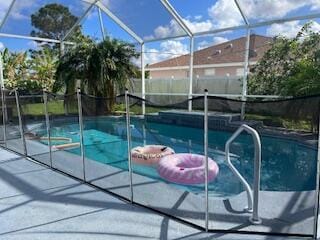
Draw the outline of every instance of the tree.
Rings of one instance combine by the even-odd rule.
[[[17,88],[25,93],[40,91],[45,87],[51,90],[54,82],[56,66],[57,64],[57,57],[52,49],[48,48],[44,48],[38,51],[32,51],[29,55],[27,51],[25,52],[11,52],[6,48],[2,53],[3,58],[5,87],[8,89],[12,89]]]
[[[312,21],[303,26],[295,38],[291,39],[285,37],[279,36],[275,38],[270,48],[258,62],[250,75],[248,85],[250,94],[262,94],[299,96],[304,95],[316,94],[320,93],[320,34],[312,31]]]
[[[25,88],[24,86],[29,86],[33,88],[34,86],[31,84],[25,83],[25,79],[29,78],[28,77],[27,58],[27,52],[14,53],[10,52],[7,48],[5,48],[2,53],[3,61],[3,73],[5,81],[5,87],[9,89],[13,89],[19,87],[19,86]]]
[[[51,92],[55,81],[55,74],[58,61],[58,57],[56,53],[51,49],[48,47],[44,47],[44,48],[38,51],[32,51],[30,60],[28,62],[31,70],[30,79],[37,82],[41,87],[42,88],[47,88]]]
[[[31,33],[32,36],[54,39],[62,39],[71,28],[75,24],[78,19],[77,17],[71,14],[68,8],[62,5],[53,3],[55,4],[48,4],[41,8],[35,13],[31,15],[31,22],[34,27],[40,31],[33,30]],[[79,33],[79,27],[78,30]]]
[[[83,40],[82,44],[77,45],[63,56],[58,64],[56,76],[58,77],[54,87],[55,92],[64,87],[67,94],[74,92],[78,81],[80,84],[82,91],[95,96],[102,97],[114,98],[118,91],[122,91],[130,85],[130,79],[136,75],[137,71],[137,67],[131,63],[131,58],[137,58],[138,56],[133,46],[125,42],[114,39],[107,38],[98,44],[88,38],[84,39]],[[114,101],[108,101],[108,103],[101,103],[100,106],[111,110]]]

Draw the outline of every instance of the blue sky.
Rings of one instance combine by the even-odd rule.
[[[138,35],[145,40],[173,36],[180,36],[185,33],[168,13],[158,0],[101,0],[101,2]],[[198,32],[234,26],[243,25],[243,20],[233,0],[168,0],[181,16],[188,27],[194,32]],[[239,0],[250,23],[252,23],[285,17],[296,16],[320,12],[320,0],[283,0],[279,1],[273,0],[258,1],[254,0]],[[78,17],[82,16],[88,7],[88,4],[80,0],[16,0],[12,12],[0,32],[7,33],[29,35],[32,29],[30,15],[46,4],[56,2],[64,5],[69,8],[72,13]],[[149,64],[169,57],[178,56],[189,52],[189,40],[179,38],[170,40],[150,43],[146,44],[146,59]],[[282,24],[274,24],[270,26],[253,29],[254,33],[270,36],[281,35],[292,37],[297,33],[305,21],[295,21]],[[244,30],[237,30],[204,37],[195,38],[195,50],[212,45],[244,36],[246,34]],[[83,32],[98,41],[102,39],[98,18],[97,9],[93,8],[82,23]],[[103,13],[103,21],[106,33],[112,37],[135,43],[134,39]],[[0,47],[3,45],[14,51],[21,51],[38,47],[34,41],[0,37]],[[0,0],[0,22],[3,17],[12,0]],[[320,31],[319,19],[315,19],[314,30]]]

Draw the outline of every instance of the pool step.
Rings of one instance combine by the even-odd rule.
[[[178,110],[171,110],[169,111],[161,111],[158,113],[148,114],[147,113],[145,117],[147,121],[152,122],[167,124],[172,124],[176,125],[192,127],[197,128],[203,128],[203,121],[204,113],[195,111],[191,112]],[[224,130],[233,131],[243,124],[246,124],[250,126],[256,127],[262,125],[262,123],[257,121],[241,121],[241,117],[240,114],[236,114],[213,112],[208,113],[208,125],[209,129],[216,130]]]

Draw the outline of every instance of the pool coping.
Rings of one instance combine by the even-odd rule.
[[[204,205],[199,206],[194,204],[195,202],[199,203],[199,196],[187,195],[183,203],[178,209],[174,209],[176,202],[185,195],[185,192],[175,188],[171,191],[172,187],[159,181],[156,185],[152,185],[152,192],[161,189],[161,191],[170,191],[166,195],[175,200],[171,203],[171,207],[165,206],[158,208],[147,204],[148,199],[153,199],[154,195],[147,195],[151,192],[149,188],[145,188],[143,182],[149,182],[155,180],[144,176],[134,175],[134,184],[138,184],[138,188],[135,188],[136,194],[140,192],[143,197],[140,201],[134,201],[134,204],[148,208],[163,215],[167,216],[195,227],[204,230],[203,226],[204,222],[204,216],[198,214],[199,212],[203,212]],[[222,229],[210,229],[214,232],[232,232],[234,228],[238,229],[236,224],[228,223],[228,219],[234,221],[233,219],[238,219],[237,215],[242,211],[244,206],[243,201],[246,201],[246,196],[244,191],[239,194],[229,198],[229,204],[220,198],[214,201],[214,213],[212,217],[215,221],[209,223],[216,228],[220,225]],[[270,228],[272,224],[269,219],[278,219],[274,224],[278,227],[285,226],[290,222],[289,218],[277,214],[273,211],[286,208],[282,205],[286,203],[285,199],[291,199],[294,195],[304,198],[304,195],[308,196],[311,195],[308,199],[315,199],[314,195],[314,191],[288,192],[260,191],[260,196],[265,195],[263,196],[273,200],[271,206],[265,207],[263,208],[264,214],[270,214],[270,209],[272,209],[274,215],[268,215],[269,217],[264,216]],[[240,221],[244,224],[241,230],[233,231],[239,233],[248,233],[252,234],[256,233],[270,235],[278,235],[311,236],[310,234],[302,233],[313,226],[313,217],[307,219],[297,225],[293,225],[293,228],[299,228],[294,232],[285,233],[281,232],[274,233],[266,231],[264,227],[256,228],[260,231],[253,230],[256,226],[247,225],[249,215],[246,213],[241,213]],[[81,180],[81,164],[75,165],[75,162],[79,162],[79,156],[65,151],[58,151],[64,156],[63,157],[56,159],[54,168],[70,176]],[[105,164],[86,158],[86,167],[89,162],[93,167],[93,171],[98,180],[94,185],[91,181],[87,184],[90,184],[101,189],[102,190],[110,193],[110,178],[106,182],[99,179],[99,171],[103,171],[100,173],[103,177],[107,170],[113,177],[114,172],[119,171],[119,168],[115,168]],[[129,180],[127,171],[123,171],[122,178],[117,178],[111,181],[113,183],[120,184],[119,179],[123,181],[124,184],[128,184]],[[175,212],[179,216],[185,211],[189,214],[190,209],[194,209],[194,213],[191,214],[192,221],[180,217],[172,216]],[[128,195],[124,195],[123,189],[120,189],[120,192],[111,191],[111,193],[127,201],[129,199]],[[157,196],[157,201],[163,199],[159,202],[168,204],[168,199],[161,194]],[[200,216],[200,220],[194,220],[193,214],[197,212],[198,217]],[[306,203],[295,206],[297,209],[301,208],[303,210]],[[234,206],[227,210],[226,207],[228,206]],[[226,225],[229,229],[223,229]],[[39,162],[42,164],[49,165],[43,162]],[[296,215],[293,211],[289,213]],[[219,221],[216,223],[217,215]],[[170,209],[168,214],[166,209]],[[33,158],[36,162],[40,161]],[[278,194],[279,198],[274,197]],[[244,215],[247,220],[243,219]],[[301,202],[300,200],[296,202]]]

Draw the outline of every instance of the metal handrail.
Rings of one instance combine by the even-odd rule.
[[[246,191],[248,200],[248,207],[245,209],[249,212],[252,212],[252,216],[249,219],[251,223],[256,224],[261,224],[261,219],[259,218],[258,211],[259,192],[260,188],[260,178],[261,156],[261,144],[260,137],[257,131],[249,126],[243,123],[237,130],[228,140],[226,143],[225,148],[226,161],[228,166],[231,170],[239,179],[243,185]],[[246,131],[248,133],[253,137],[255,149],[254,160],[254,187],[253,191],[248,183],[235,167],[232,163],[230,159],[230,146],[233,141],[240,135],[242,131]]]

